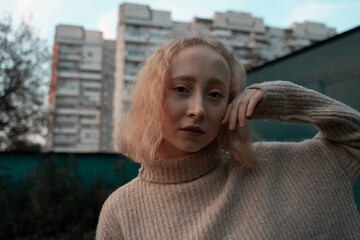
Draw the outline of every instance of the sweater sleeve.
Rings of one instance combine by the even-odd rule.
[[[256,88],[261,89],[264,93],[264,99],[258,104],[251,119],[271,119],[284,122],[297,123],[309,123],[315,125],[320,132],[314,137],[314,141],[323,141],[328,148],[332,156],[336,157],[350,180],[354,183],[360,172],[360,114],[355,110],[341,103],[315,91],[307,89],[292,83],[283,81],[274,81],[250,86],[249,88]]]
[[[124,239],[120,225],[116,218],[114,209],[111,208],[115,205],[111,204],[111,198],[108,198],[105,202],[103,206],[100,214],[96,232],[96,240],[119,240]]]

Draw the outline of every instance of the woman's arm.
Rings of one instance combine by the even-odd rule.
[[[329,147],[329,151],[336,151],[336,156],[343,156],[338,158],[345,171],[352,181],[354,182],[360,171],[360,114],[355,110],[318,92],[304,88],[290,82],[280,81],[274,81],[251,86],[238,96],[234,102],[242,102],[235,107],[231,106],[231,108],[225,117],[223,122],[229,121],[229,125],[237,121],[241,121],[240,117],[244,116],[247,111],[252,111],[252,106],[251,102],[256,102],[256,106],[252,115],[245,115],[254,119],[272,119],[285,122],[300,123],[311,123],[317,127],[319,131],[314,140],[326,142]],[[241,97],[243,93],[252,96]],[[236,120],[230,116],[239,116]],[[262,98],[257,97],[262,91]]]
[[[110,202],[108,198],[104,204],[101,211],[96,231],[96,240],[109,240],[114,239],[119,240],[124,239],[121,228],[119,224],[119,222],[114,215],[116,211],[113,211]]]

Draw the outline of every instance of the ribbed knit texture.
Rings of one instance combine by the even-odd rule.
[[[323,95],[288,82],[277,81],[251,86],[263,90],[266,95],[253,114],[253,119],[274,119],[287,122],[314,124],[320,131],[314,138],[300,143],[266,142],[254,144],[255,153],[263,159],[257,163],[253,169],[241,168],[238,163],[230,162],[226,159],[216,159],[204,151],[179,159],[174,159],[159,163],[155,161],[143,165],[137,178],[115,191],[105,202],[100,215],[96,236],[97,240],[106,239],[293,239],[360,239],[360,218],[353,199],[352,186],[360,171],[360,116],[358,112],[342,104]]]

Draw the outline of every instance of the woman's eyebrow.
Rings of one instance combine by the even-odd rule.
[[[181,75],[179,76],[173,77],[172,76],[171,81],[185,81],[194,82],[196,81],[194,77],[186,75]],[[209,84],[213,84],[222,86],[226,88],[226,85],[224,80],[217,78],[212,78],[209,80]]]
[[[226,85],[224,80],[217,78],[213,78],[209,80],[209,83],[212,84],[218,85],[223,87],[226,88]]]
[[[181,76],[171,77],[171,81],[178,81],[176,80],[180,81],[178,80],[183,81],[189,81],[194,82],[195,80],[195,78],[191,76],[185,75],[179,75]]]

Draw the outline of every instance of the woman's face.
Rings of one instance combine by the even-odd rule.
[[[168,159],[182,156],[199,151],[212,142],[218,135],[221,125],[221,121],[226,111],[228,102],[230,81],[230,69],[224,58],[210,47],[202,46],[195,46],[186,48],[180,51],[175,57],[172,64],[172,69],[168,92],[164,104],[165,115],[163,131],[163,139],[160,145],[159,154],[159,159]]]

